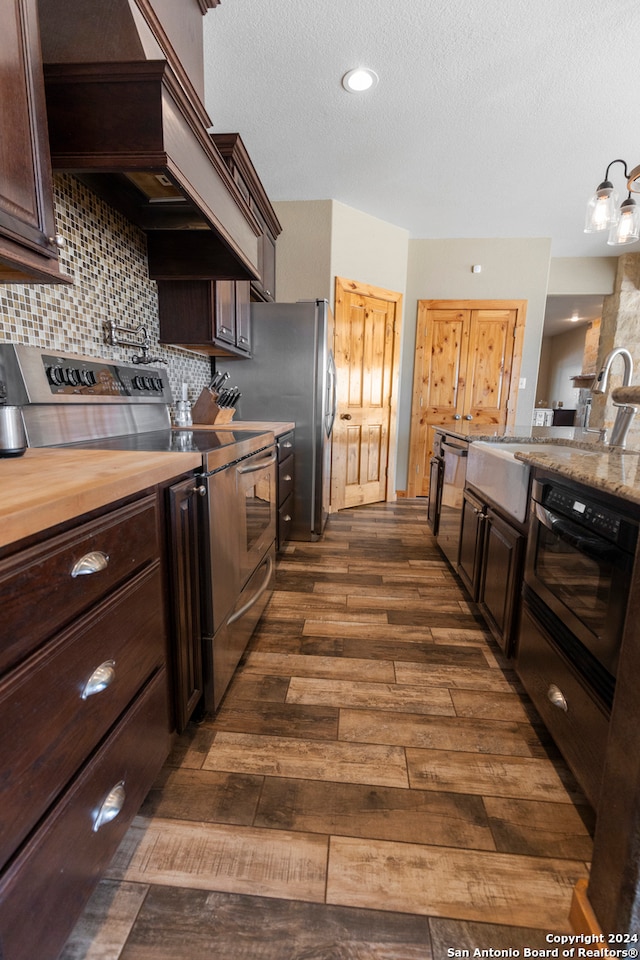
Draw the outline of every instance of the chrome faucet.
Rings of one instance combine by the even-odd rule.
[[[617,356],[621,356],[624,362],[623,387],[630,386],[633,373],[633,360],[628,350],[622,347],[618,347],[609,352],[605,358],[601,369],[596,378],[596,385],[591,388],[592,394],[607,394],[609,372],[613,361]],[[627,433],[635,415],[636,407],[629,405],[612,402],[616,409],[616,417],[609,441],[609,445],[624,448],[626,444]]]

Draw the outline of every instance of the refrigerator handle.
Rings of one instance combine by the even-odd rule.
[[[328,363],[329,392],[330,396],[330,410],[328,416],[328,420],[326,428],[327,436],[331,435],[335,419],[337,407],[336,367],[332,350],[329,350]]]

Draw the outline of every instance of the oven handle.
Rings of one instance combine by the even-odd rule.
[[[236,471],[240,474],[246,474],[258,471],[276,462],[276,454],[274,453],[267,459],[263,459],[258,462],[244,466],[238,466]]]
[[[552,513],[538,503],[535,503],[535,516],[544,526],[570,545],[596,561],[608,559],[620,565],[620,559],[623,555],[619,549],[603,540],[586,537],[580,527]]]
[[[251,609],[264,593],[268,587],[273,569],[273,562],[271,556],[268,556],[265,563],[267,570],[264,580],[254,595],[227,619],[227,624],[230,625],[240,619]]]
[[[462,445],[457,444],[448,440],[443,440],[441,445],[443,450],[455,456],[464,458],[468,456],[468,446],[467,442]]]

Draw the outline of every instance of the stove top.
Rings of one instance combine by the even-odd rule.
[[[227,429],[223,431],[190,429],[166,429],[84,441],[61,445],[78,449],[89,449],[140,452],[195,452],[203,454],[203,466],[208,470],[215,470],[270,446],[274,443],[273,435],[267,432],[237,431]]]

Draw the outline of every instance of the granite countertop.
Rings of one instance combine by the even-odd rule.
[[[534,427],[530,425],[505,425],[483,424],[461,421],[454,426],[434,426],[435,432],[443,433],[460,439],[472,441],[477,440],[493,442],[503,441],[520,442],[548,442],[552,440],[560,440],[565,441],[578,439],[591,445],[596,442],[597,434],[586,434],[581,428],[573,427]]]
[[[596,448],[589,450],[579,446],[558,444],[556,450],[550,450],[547,445],[541,453],[534,450],[515,453],[515,458],[535,466],[547,469],[569,479],[640,505],[640,450],[620,450],[613,448],[607,448],[600,444]]]
[[[542,444],[539,453],[534,449],[514,452],[515,459],[549,470],[574,481],[640,505],[640,448],[619,449],[609,447],[598,439],[598,434],[579,427],[494,426],[463,422],[453,427],[435,427],[436,431],[465,440],[510,443]],[[624,388],[635,391],[640,399],[640,388]]]
[[[52,448],[28,448],[22,457],[0,458],[0,486],[2,490],[0,505],[0,548],[7,545],[157,484],[165,482],[199,467],[203,461],[199,453],[162,452],[150,453]]]

